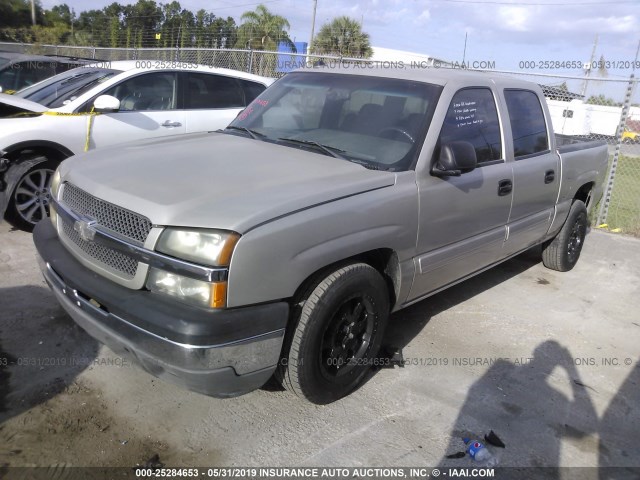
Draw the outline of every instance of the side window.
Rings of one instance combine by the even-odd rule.
[[[469,142],[475,147],[478,164],[489,162],[502,159],[501,131],[495,101],[491,90],[487,88],[467,88],[459,91],[455,94],[449,106],[440,135],[440,145],[455,141],[464,141]]]
[[[228,108],[240,108],[245,106],[243,93],[238,82],[235,78],[220,75],[196,73],[188,73],[185,107],[187,109],[205,109]]]
[[[118,84],[103,93],[117,98],[121,101],[120,111],[140,111],[171,110],[176,108],[176,76],[172,73],[156,72],[158,73],[147,73],[133,77]]]
[[[514,157],[521,157],[547,151],[549,147],[546,124],[542,108],[538,97],[534,92],[526,90],[505,90],[504,93],[510,121],[514,145]]]
[[[266,88],[264,85],[256,82],[244,80],[238,80],[241,85],[244,92],[246,105],[250,104],[253,100],[263,92]]]

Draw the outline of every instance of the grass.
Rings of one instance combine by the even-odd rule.
[[[633,156],[619,155],[618,164],[615,177],[611,200],[607,217],[606,222],[610,230],[619,229],[624,233],[640,236],[640,156]]]

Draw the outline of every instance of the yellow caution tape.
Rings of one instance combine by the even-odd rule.
[[[604,223],[599,225],[595,228],[607,228],[608,226],[608,224]]]
[[[90,139],[90,135],[94,117],[99,114],[98,112],[94,112],[94,108],[92,107],[91,111],[89,112],[89,116],[87,124],[87,128],[86,135],[84,151],[87,152],[89,149]]]
[[[69,113],[50,111],[43,112],[43,115],[56,116],[72,116],[70,117],[79,116],[87,116],[88,118],[84,150],[86,153],[89,149],[90,143],[90,136],[93,123],[93,119],[96,115],[100,115],[100,112],[95,112],[93,107],[90,112],[74,113]]]
[[[98,112],[93,112],[93,108],[92,111],[88,112],[74,113],[68,113],[52,111],[48,111],[42,112],[43,115],[58,116],[92,116],[101,114]]]

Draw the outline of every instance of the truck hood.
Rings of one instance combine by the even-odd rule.
[[[132,143],[98,150],[67,159],[61,166],[62,181],[72,183],[99,198],[146,216],[156,225],[228,229],[242,234],[258,225],[291,213],[340,198],[393,185],[395,181],[395,173],[369,170],[360,165],[325,155],[228,134],[209,133],[178,136]]]
[[[41,113],[50,109],[42,105],[35,102],[11,95],[4,93],[0,93],[0,103],[14,107],[19,109],[24,112],[35,113]]]

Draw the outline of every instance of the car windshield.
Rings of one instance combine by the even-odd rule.
[[[362,164],[366,168],[397,171],[411,169],[429,124],[442,87],[426,83],[400,79],[371,76],[317,72],[296,72],[287,75],[275,83],[248,106],[230,125],[226,132],[237,135],[249,135],[259,140],[282,144],[294,148],[307,149]]]
[[[0,56],[0,69],[10,62],[10,60],[8,58]]]
[[[107,80],[120,73],[120,70],[86,67],[80,67],[65,72],[38,83],[34,85],[23,89],[16,93],[15,96],[29,100],[50,108],[55,108],[60,107],[74,100],[81,95],[95,86]]]

